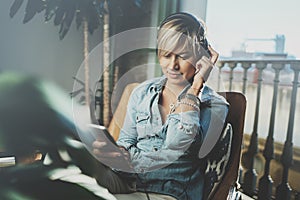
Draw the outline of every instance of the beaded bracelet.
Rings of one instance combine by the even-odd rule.
[[[185,94],[184,98],[186,98],[193,101],[199,108],[200,106],[200,101],[198,97],[192,94],[186,93],[188,94]]]
[[[190,106],[197,110],[199,113],[200,111],[199,105],[198,107],[196,104],[188,103],[190,102],[181,101],[179,102],[178,103],[178,104],[182,104]]]

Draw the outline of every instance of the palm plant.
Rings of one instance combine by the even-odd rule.
[[[88,24],[88,31],[92,34],[100,26],[104,26],[104,19],[105,15],[109,13],[112,16],[123,16],[132,14],[132,12],[141,12],[146,10],[144,0],[77,0],[28,0],[26,5],[24,18],[23,19],[23,23],[27,23],[38,13],[44,11],[44,17],[45,23],[49,21],[53,18],[54,26],[60,26],[59,35],[60,39],[63,39],[69,30],[72,22],[75,19],[77,27],[78,28],[82,25],[85,20]],[[13,17],[18,11],[24,2],[24,0],[15,0],[12,5],[10,9],[10,16]],[[125,12],[129,10],[131,10],[131,12]]]

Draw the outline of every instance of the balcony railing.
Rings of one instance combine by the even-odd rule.
[[[299,110],[300,99],[297,101],[299,82],[300,60],[232,60],[220,60],[218,64],[220,73],[218,87],[224,83],[225,90],[230,90],[240,91],[245,94],[248,100],[246,120],[245,127],[249,129],[249,124],[252,124],[252,130],[245,130],[245,134],[252,132],[249,137],[244,136],[244,141],[242,163],[241,183],[243,192],[250,196],[261,200],[274,199],[279,200],[300,199],[298,192],[300,191],[299,179],[292,183],[293,177],[300,176],[299,151],[300,139],[292,141],[295,134],[294,128],[300,122],[295,121],[297,113],[297,103]],[[287,121],[287,127],[282,132],[283,121]],[[252,101],[254,97],[256,100]],[[283,108],[287,106],[290,108]],[[263,130],[264,133],[259,132]],[[279,137],[273,138],[279,135]],[[294,148],[293,144],[296,144]]]

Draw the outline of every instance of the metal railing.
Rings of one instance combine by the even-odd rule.
[[[247,97],[246,89],[248,84],[254,85],[256,89],[256,105],[247,105],[247,110],[254,109],[253,127],[248,147],[245,149],[244,154],[248,161],[247,169],[243,173],[241,180],[243,180],[242,187],[243,192],[251,196],[261,200],[275,199],[278,200],[300,199],[297,191],[291,189],[288,178],[289,170],[293,164],[293,137],[297,96],[297,90],[299,86],[299,82],[300,60],[257,60],[231,59],[229,60],[222,60],[218,62],[219,71],[223,78],[223,82],[227,82],[227,86],[226,90],[232,91],[234,86],[238,81],[242,86],[241,91]],[[288,123],[283,150],[281,154],[280,162],[282,166],[282,171],[281,181],[278,185],[274,185],[271,174],[271,162],[274,158],[274,135],[276,120],[275,118],[277,109],[278,89],[279,85],[284,85],[291,88],[290,102],[286,102],[291,106],[285,113],[289,116]],[[263,84],[268,84],[272,86],[273,91],[272,101],[267,105],[261,105],[262,87]],[[263,126],[268,126],[268,135],[265,139],[264,149],[258,150],[258,138],[262,136],[257,132],[259,123],[263,123]],[[263,174],[259,180],[254,166],[255,158],[260,150],[264,158],[264,167]],[[269,126],[263,121],[266,119],[260,119],[261,106],[271,106]],[[283,73],[288,78],[283,81],[279,81]],[[219,86],[221,80],[219,79]]]

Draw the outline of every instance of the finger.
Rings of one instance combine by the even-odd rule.
[[[110,152],[112,153],[101,153],[100,156],[96,156],[97,159],[102,163],[113,168],[122,170],[123,171],[131,171],[133,168],[130,161],[128,157],[122,155],[118,156],[115,156],[114,153]]]
[[[94,143],[93,141],[92,147],[95,148],[102,148],[106,146],[108,144],[106,142],[102,141],[95,141]]]
[[[207,65],[213,65],[213,64],[210,58],[204,57],[202,57],[202,59],[201,64],[206,66]]]
[[[209,44],[208,48],[211,53],[211,59],[210,59],[213,64],[215,64],[217,62],[219,55],[218,51],[217,53]]]
[[[200,63],[202,66],[197,75],[198,76],[200,76],[203,80],[204,82],[207,81],[208,78],[213,67],[213,65],[209,59],[202,59]]]
[[[211,66],[211,62],[209,58],[204,56],[202,58],[196,62],[195,68],[196,70],[195,69],[195,74],[197,74],[202,67],[203,66],[208,65],[206,64],[210,64]]]
[[[212,65],[211,59],[207,57],[203,56],[200,60],[197,61],[195,68],[201,69],[200,68],[204,65],[208,65],[206,64]]]
[[[199,72],[199,73],[202,77],[205,83],[207,81],[210,74],[210,72],[211,72],[213,67],[212,66],[208,66],[204,68],[204,66]]]
[[[94,149],[93,152],[96,157],[100,159],[103,158],[113,158],[120,157],[123,155],[119,152],[104,152],[97,149]]]
[[[197,74],[200,70],[202,66],[201,63],[201,59],[198,61],[197,62],[195,66],[195,74]]]

